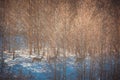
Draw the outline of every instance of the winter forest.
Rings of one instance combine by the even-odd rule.
[[[120,0],[0,0],[0,80],[120,80]]]

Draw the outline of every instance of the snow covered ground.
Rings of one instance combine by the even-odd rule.
[[[82,76],[85,71],[86,76],[85,74],[84,77],[85,75],[85,80],[89,80],[91,75],[90,75],[91,73],[90,72],[92,68],[91,66],[95,67],[93,69],[95,73],[92,73],[94,77],[95,80],[100,80],[100,63],[96,61],[96,62],[93,63],[91,57],[89,55],[86,57],[85,58],[82,62],[78,62],[78,63],[75,62],[76,60],[75,56],[71,56],[69,57],[64,61],[57,63],[59,62],[54,63],[50,63],[45,59],[44,59],[40,62],[41,61],[36,62],[38,61],[32,63],[32,58],[36,56],[36,55],[29,56],[28,54],[22,54],[22,52],[20,51],[16,51],[17,55],[16,53],[17,57],[13,60],[12,59],[12,55],[9,53],[5,53],[5,58],[6,56],[5,63],[7,63],[10,68],[10,72],[11,70],[13,74],[17,76],[21,71],[24,75],[29,75],[31,74],[33,78],[33,79],[30,80],[54,80],[55,76],[57,76],[57,80],[63,80],[63,78],[66,74],[66,80],[78,80],[81,74]],[[106,73],[110,73],[112,71],[110,67],[111,64],[110,63],[108,58],[103,66],[104,67],[104,71],[106,71]],[[59,59],[63,59],[62,57]],[[114,65],[114,61],[113,64],[111,65]],[[111,78],[110,80],[112,80]]]
[[[16,75],[19,74],[20,69],[24,75],[29,75],[29,73],[31,73],[34,79],[32,80],[53,80],[55,74],[54,73],[55,65],[54,67],[55,63],[47,63],[49,62],[45,59],[44,58],[41,62],[37,62],[37,61],[32,63],[32,58],[36,56],[37,55],[33,55],[29,56],[28,54],[21,54],[20,51],[15,51],[18,53],[16,54],[17,56],[13,61],[12,59],[12,55],[10,53],[6,53],[5,55],[7,58],[5,59],[5,63],[7,63],[9,67],[10,67],[12,72]],[[74,59],[72,58],[68,60],[70,61],[66,63],[68,64],[65,66],[69,68],[66,69],[66,74],[67,76],[71,75],[71,80],[73,80],[75,77],[76,76],[71,74],[75,74],[76,71],[72,69],[75,68],[74,65]],[[59,76],[63,76],[63,71],[62,66],[63,68],[64,63],[56,63],[57,67],[56,68],[56,74],[61,75]]]

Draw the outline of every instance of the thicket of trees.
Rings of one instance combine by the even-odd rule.
[[[6,50],[13,53],[13,60],[14,58],[15,52],[17,44],[16,43],[15,36],[24,36],[26,40],[27,47],[29,50],[29,54],[31,55],[35,53],[39,55],[42,49],[44,55],[45,51],[43,50],[47,49],[47,56],[49,61],[52,58],[56,58],[63,54],[64,57],[64,62],[69,54],[73,54],[77,56],[77,58],[83,58],[89,53],[93,60],[94,59],[99,58],[101,66],[101,77],[103,77],[105,73],[104,72],[102,68],[105,63],[105,61],[109,55],[115,62],[114,71],[114,79],[112,80],[118,80],[120,73],[120,63],[118,62],[120,58],[120,5],[119,7],[120,2],[116,0],[0,0],[0,37],[2,42],[0,51],[1,51],[1,58],[2,62],[4,62],[3,55],[3,51]],[[63,67],[65,72],[66,63],[64,63],[65,66]],[[94,61],[92,62],[92,63],[94,68]],[[55,80],[57,80],[57,77],[55,77]],[[65,80],[65,76],[64,78],[61,80]],[[91,80],[95,80],[92,77]],[[56,63],[55,66],[56,68]]]

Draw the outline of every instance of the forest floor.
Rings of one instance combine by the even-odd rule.
[[[12,73],[13,74],[15,75],[13,76],[17,76],[21,74],[22,75],[30,76],[30,79],[26,79],[29,80],[54,80],[56,75],[57,80],[63,80],[63,77],[67,77],[66,78],[65,80],[78,80],[80,76],[78,75],[83,75],[85,78],[85,80],[89,80],[91,72],[91,69],[95,70],[93,71],[95,72],[91,74],[94,76],[95,80],[99,80],[100,78],[100,63],[96,60],[97,61],[93,63],[93,62],[90,56],[85,57],[85,58],[82,62],[76,63],[75,60],[76,62],[76,57],[74,56],[67,57],[65,61],[59,62],[55,62],[49,63],[46,59],[45,57],[42,61],[38,61],[32,62],[33,57],[37,56],[38,55],[33,55],[29,56],[28,54],[22,54],[22,52],[21,51],[17,51],[16,53],[16,57],[13,61],[12,56],[12,54],[10,53],[6,53],[4,54],[5,62],[9,67],[9,69]],[[111,66],[111,63],[109,58],[108,60],[106,60],[104,65],[103,66],[105,71],[109,74],[112,70],[110,66]],[[114,65],[114,61],[112,64],[112,68]],[[62,56],[60,59],[63,60]],[[82,74],[85,73],[85,75]]]
[[[33,79],[31,80],[53,80],[55,75],[57,74],[57,77],[58,75],[61,79],[65,73],[66,75],[68,80],[75,80],[75,79],[77,75],[75,75],[76,73],[75,65],[74,64],[75,60],[74,56],[72,56],[69,58],[67,58],[66,63],[66,72],[64,72],[63,67],[64,69],[65,64],[64,66],[65,63],[64,62],[56,63],[58,62],[54,63],[56,62],[52,63],[50,63],[45,59],[47,58],[43,58],[42,61],[38,61],[32,62],[33,57],[35,57],[38,55],[33,55],[29,56],[28,54],[23,54],[19,51],[17,51],[16,56],[16,57],[13,61],[12,56],[12,54],[10,53],[5,53],[5,63],[7,63],[7,64],[10,68],[10,72],[11,70],[14,75],[15,76],[16,76],[22,73],[22,74],[27,75],[31,75]],[[57,67],[54,66],[56,65]],[[56,74],[55,72],[56,69]]]

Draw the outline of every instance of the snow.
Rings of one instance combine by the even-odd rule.
[[[11,66],[11,70],[14,74],[15,75],[19,74],[19,71],[22,70],[22,73],[25,75],[29,75],[30,72],[31,74],[31,75],[35,78],[31,80],[51,80],[55,79],[53,78],[55,74],[54,75],[55,65],[56,63],[56,74],[60,76],[61,77],[63,77],[64,73],[63,65],[64,66],[66,67],[66,78],[68,78],[65,80],[77,80],[80,73],[84,72],[84,68],[86,71],[86,77],[85,75],[86,79],[84,80],[89,80],[90,75],[88,74],[90,74],[91,66],[92,65],[94,68],[94,72],[96,73],[92,75],[95,77],[95,80],[99,80],[100,78],[100,74],[99,76],[100,70],[100,66],[99,62],[95,61],[93,65],[93,62],[91,65],[91,63],[93,59],[91,58],[89,54],[87,55],[83,61],[84,62],[81,62],[75,63],[76,57],[72,55],[70,57],[66,58],[66,61],[63,60],[63,57],[60,57],[61,62],[51,63],[49,63],[45,60],[47,59],[43,59],[40,63],[40,61],[36,62],[38,61],[32,63],[32,58],[35,57],[40,57],[34,54],[30,56],[28,55],[27,51],[29,50],[25,50],[26,52],[23,51],[23,50],[16,50],[16,53],[17,57],[13,60],[12,61],[12,56],[11,54],[6,52],[4,56],[8,58],[5,58],[5,62],[7,63],[10,68]],[[103,66],[105,71],[107,71],[109,73],[111,71],[110,64],[110,60],[108,59]],[[23,55],[22,51],[25,53]],[[66,62],[66,66],[65,65]],[[113,63],[112,65],[114,65]],[[114,64],[114,61],[113,62]]]
[[[15,75],[19,73],[15,71],[18,71],[22,69],[23,73],[23,74],[27,75],[30,71],[31,73],[34,77],[34,80],[38,80],[43,79],[41,80],[46,80],[50,78],[53,78],[54,74],[53,75],[54,71],[53,71],[55,67],[54,68],[54,63],[49,64],[44,58],[44,60],[40,62],[36,62],[32,63],[32,58],[37,56],[35,55],[28,56],[27,54],[21,54],[20,55],[21,51],[16,51],[16,54],[19,54],[19,56],[13,60],[12,59],[12,55],[7,54],[5,54],[10,56],[4,61],[8,64],[9,67],[10,65],[11,69],[11,70],[14,74],[15,72]],[[72,74],[75,74],[75,70],[73,70],[74,68],[74,57],[72,57],[68,59],[67,65],[66,68],[67,66],[66,72],[68,76]],[[58,67],[56,69],[58,73],[62,74],[64,72],[59,70],[61,70],[63,65],[65,64],[63,63],[56,63],[56,64]],[[73,78],[75,78],[74,76]]]

